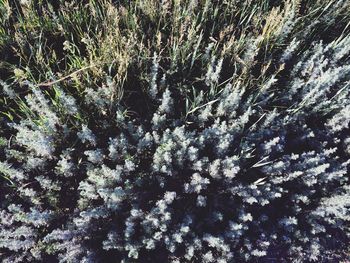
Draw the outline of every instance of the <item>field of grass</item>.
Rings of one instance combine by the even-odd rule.
[[[350,257],[350,2],[346,0],[125,0],[0,0],[0,262],[7,262],[312,262],[348,262]]]

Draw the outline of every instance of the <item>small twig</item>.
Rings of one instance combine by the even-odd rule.
[[[57,80],[49,82],[45,82],[37,84],[38,87],[48,87],[65,80],[72,77],[76,74],[87,69],[91,68],[96,66],[96,64],[92,64],[92,65],[87,66],[73,72],[68,75],[61,78]]]
[[[266,114],[265,112],[255,123],[250,126],[248,130],[252,129],[252,127],[253,129],[255,125],[262,119],[263,119]]]
[[[208,105],[210,105],[218,101],[220,99],[215,99],[211,101],[209,101],[209,102],[197,107],[196,107],[188,112],[186,115],[187,117],[190,113],[191,114],[199,109],[200,109]]]
[[[11,148],[11,141],[13,137],[13,135],[11,135],[8,141],[8,148]]]

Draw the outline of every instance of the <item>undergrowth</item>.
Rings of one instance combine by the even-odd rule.
[[[184,0],[161,0],[114,1],[108,0],[60,1],[0,0],[0,259],[4,262],[345,262],[349,259],[350,217],[349,155],[350,87],[350,3],[342,0],[252,0],[242,1]]]

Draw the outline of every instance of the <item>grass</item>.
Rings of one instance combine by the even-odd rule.
[[[270,0],[228,1],[173,1],[165,0],[161,2],[152,0],[124,1],[95,0],[75,1],[18,1],[0,0],[0,70],[2,89],[6,86],[16,93],[16,97],[13,101],[0,97],[0,112],[3,130],[8,130],[3,124],[29,114],[22,101],[29,89],[27,84],[31,83],[41,88],[53,101],[58,99],[55,95],[55,87],[59,87],[75,97],[83,108],[82,102],[87,95],[87,87],[98,91],[109,82],[113,84],[108,111],[114,117],[118,104],[127,110],[129,116],[146,117],[154,106],[147,96],[152,82],[162,90],[162,79],[171,84],[182,99],[176,102],[181,115],[186,118],[199,108],[216,100],[223,86],[229,82],[239,83],[240,87],[247,89],[265,89],[283,85],[283,79],[288,78],[289,68],[276,60],[294,38],[302,38],[303,42],[297,48],[297,53],[306,50],[312,41],[321,40],[328,42],[348,34],[350,29],[349,14],[349,4],[334,0],[328,1],[313,0],[309,1],[293,0],[284,1]],[[206,76],[211,66],[213,71],[221,59],[223,69],[217,82],[208,83]],[[88,108],[89,115],[76,117],[87,121],[98,118],[99,113]],[[154,63],[160,64],[157,72],[152,75],[152,68]],[[343,32],[340,36],[335,32]],[[284,106],[275,104],[279,108]]]

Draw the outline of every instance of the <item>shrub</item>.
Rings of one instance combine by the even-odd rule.
[[[41,83],[28,73],[36,62],[28,62],[27,76],[15,77],[2,83],[3,112],[17,109],[16,117],[1,119],[0,196],[0,256],[3,262],[251,262],[330,262],[344,260],[349,256],[350,224],[349,152],[350,54],[350,37],[347,30],[349,4],[345,1],[323,4],[318,1],[283,1],[274,7],[269,1],[256,1],[257,12],[264,15],[264,27],[256,21],[251,25],[242,18],[243,30],[253,27],[259,32],[249,35],[232,29],[232,37],[210,42],[209,37],[216,38],[216,30],[225,30],[230,12],[244,15],[247,4],[209,1],[196,5],[191,1],[158,4],[154,1],[142,1],[129,6],[102,1],[89,1],[89,7],[96,12],[91,22],[101,27],[115,15],[119,19],[144,19],[123,32],[123,22],[114,22],[101,37],[104,42],[93,59],[111,65],[109,70],[103,66],[80,77],[71,75],[73,84],[62,79]],[[143,34],[155,46],[137,50],[126,49],[132,44],[107,42],[115,34],[132,36],[145,46],[138,34],[145,21],[167,23],[170,18],[175,19],[158,32],[170,34],[166,29],[183,30],[178,21],[184,21],[190,30],[183,44],[175,31],[173,37],[179,40],[177,48],[166,47],[167,56],[157,50],[151,27]],[[343,31],[331,39],[322,36],[320,32],[327,32],[327,27],[342,27]],[[63,16],[55,19],[69,19],[62,6],[55,11],[49,8],[48,21],[52,21],[54,12]],[[118,54],[123,57],[116,69],[108,56],[108,43],[112,58]],[[300,14],[303,7],[310,17],[317,11],[318,19],[307,25],[308,16]],[[236,42],[234,33],[243,36],[245,43]],[[75,50],[74,43],[65,43],[65,49]],[[186,14],[197,14],[193,21],[186,18]],[[343,17],[342,23],[335,25],[335,18]],[[93,45],[98,38],[84,41]],[[212,15],[219,11],[225,11],[222,16]],[[35,8],[30,2],[27,11]],[[65,27],[75,26],[66,21]],[[229,60],[229,56],[236,56],[235,61]],[[83,54],[76,59],[85,60]]]

